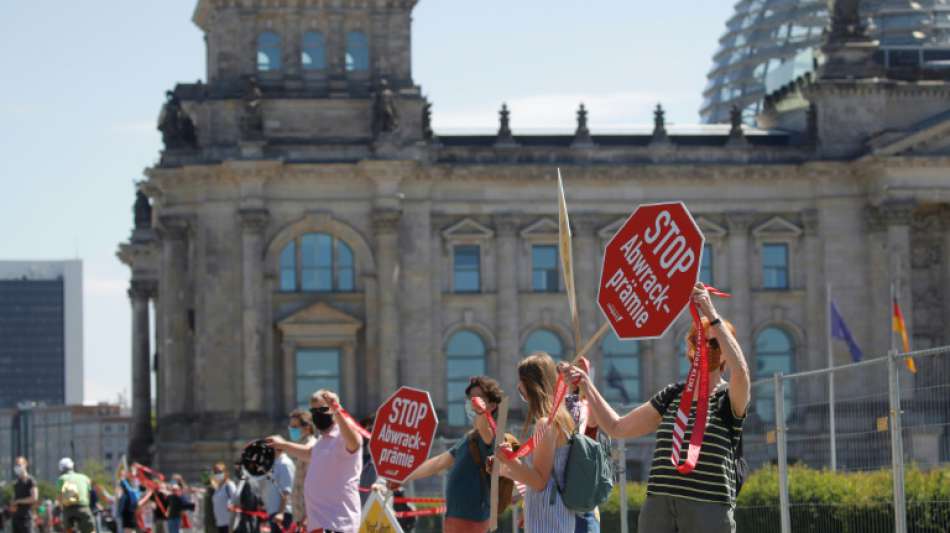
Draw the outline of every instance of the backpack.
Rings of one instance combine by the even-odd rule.
[[[734,468],[736,476],[735,484],[736,490],[736,497],[738,497],[740,491],[748,474],[749,468],[747,461],[744,459],[742,434],[740,433],[733,451],[734,463]],[[723,411],[727,412],[728,418],[732,419],[732,413],[731,406],[726,407],[725,403],[728,398],[728,388],[726,388],[720,393],[720,397],[717,403],[717,409],[722,413]],[[673,399],[681,395],[682,391],[685,387],[685,382],[679,382],[675,386],[660,414],[663,417]]]
[[[64,507],[76,506],[81,504],[81,498],[79,488],[73,480],[69,478],[63,480],[60,492],[61,497]]]
[[[564,474],[564,488],[560,486],[555,475],[555,484],[565,506],[574,513],[586,513],[592,511],[608,498],[613,488],[613,473],[611,464],[609,447],[585,435],[576,432],[571,435],[568,443],[569,449]],[[554,503],[554,491],[552,491],[550,503]]]
[[[483,460],[475,439],[479,438],[477,432],[473,431],[469,435],[468,442],[468,446],[470,454],[480,473],[480,480],[483,490],[490,489],[489,485],[490,481],[490,472],[487,464],[483,466]],[[514,481],[505,477],[499,476],[498,507],[498,514],[503,513],[510,505],[513,497]],[[513,434],[505,433],[505,442],[512,445],[512,449],[516,451],[520,445],[518,440]]]

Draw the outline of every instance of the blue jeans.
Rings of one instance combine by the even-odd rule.
[[[180,533],[181,525],[181,518],[167,518],[166,523],[167,533]]]
[[[597,520],[594,512],[593,511],[576,515],[575,524],[575,533],[600,533],[600,524]]]

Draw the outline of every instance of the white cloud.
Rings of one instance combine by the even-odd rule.
[[[596,131],[641,127],[652,123],[653,109],[657,102],[663,102],[666,107],[676,104],[680,98],[675,95],[665,95],[657,93],[629,91],[604,93],[551,93],[513,99],[506,101],[511,112],[511,125],[515,133],[541,129],[572,132],[576,125],[576,112],[580,103],[584,103],[589,113],[589,127]],[[481,104],[476,106],[442,111],[435,110],[433,116],[434,125],[437,132],[453,133],[462,130],[492,132],[497,129],[500,104]]]

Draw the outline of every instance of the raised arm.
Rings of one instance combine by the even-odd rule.
[[[711,323],[710,333],[711,337],[717,339],[722,355],[726,360],[730,375],[728,393],[734,416],[744,416],[750,400],[750,374],[748,365],[741,348],[733,333],[722,321],[712,302],[708,292],[702,283],[697,283],[693,291],[693,299],[700,308],[702,313]]]
[[[334,421],[340,429],[340,434],[344,440],[347,451],[352,454],[358,452],[362,446],[363,438],[343,416],[340,409],[340,404],[339,397],[334,393],[328,391],[323,393],[323,399],[329,407]]]
[[[289,442],[279,435],[273,435],[266,438],[265,442],[276,450],[285,452],[289,455],[297,459],[309,461],[311,450],[317,441],[314,440],[307,444]]]
[[[661,414],[648,402],[641,405],[623,416],[619,416],[616,412],[603,397],[586,372],[576,366],[564,366],[560,367],[566,374],[571,383],[577,382],[587,397],[589,413],[600,430],[606,432],[611,438],[634,438],[649,434],[656,431],[662,419]]]
[[[454,459],[450,452],[446,451],[436,456],[429,458],[424,462],[405,479],[405,484],[412,480],[423,479],[440,473],[452,467],[454,463]]]

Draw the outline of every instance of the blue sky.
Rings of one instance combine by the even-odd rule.
[[[177,82],[205,79],[202,33],[190,22],[196,0],[90,0],[79,2],[56,0],[7,0],[0,15],[0,47],[7,63],[0,89],[0,227],[4,228],[0,259],[57,259],[78,257],[84,261],[85,402],[113,400],[130,386],[130,311],[127,296],[129,271],[114,258],[118,243],[129,237],[135,180],[157,159],[161,139],[154,127],[165,91]],[[733,1],[551,0],[421,0],[414,12],[413,71],[415,80],[433,102],[436,132],[495,129],[499,105],[506,100],[512,109],[512,129],[573,129],[577,104],[583,100],[590,110],[590,127],[596,132],[650,123],[652,107],[661,100],[672,123],[697,123],[700,96],[718,37],[732,11]]]

